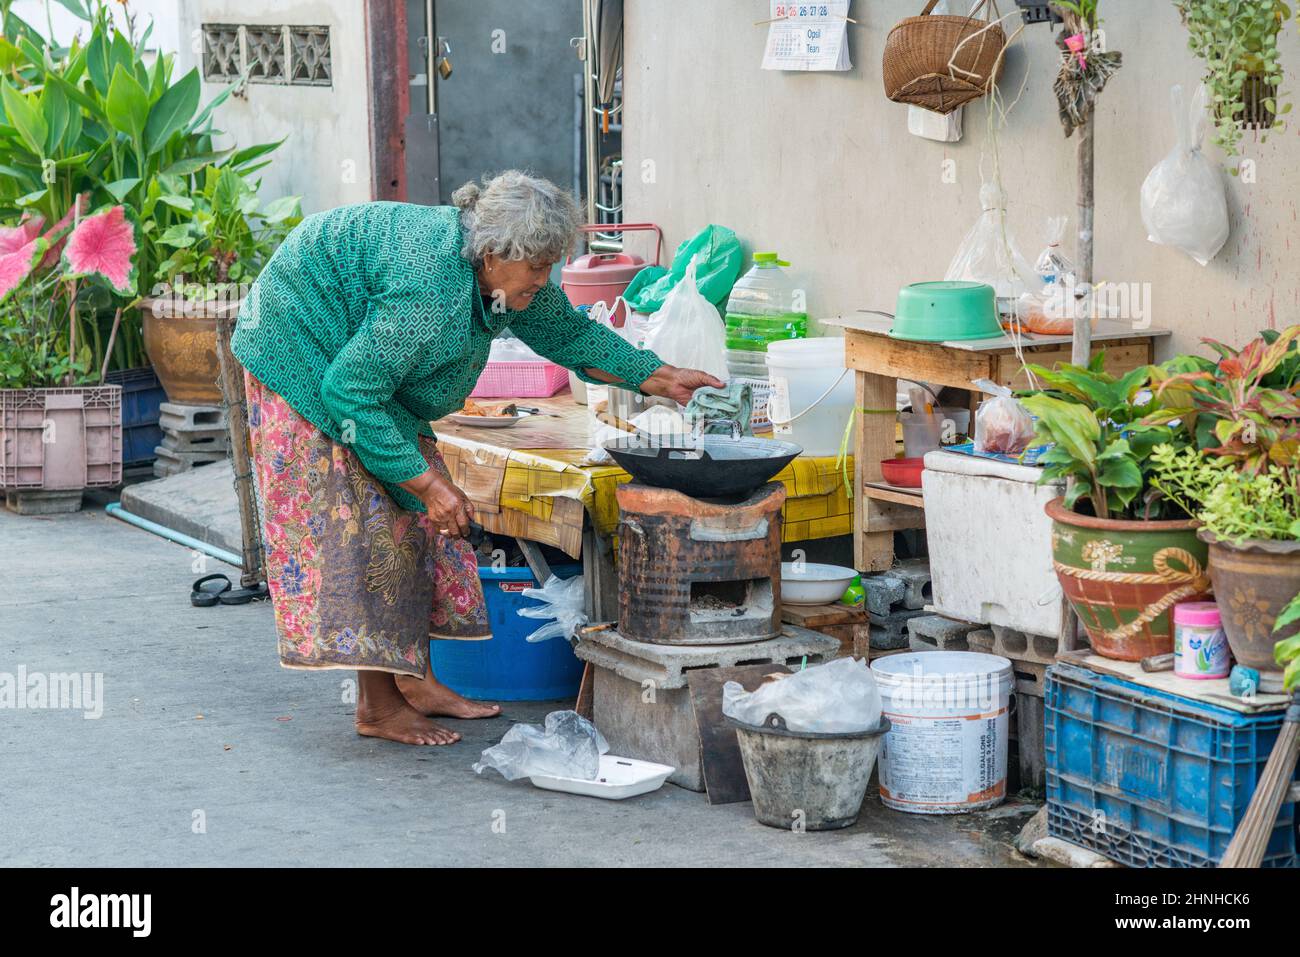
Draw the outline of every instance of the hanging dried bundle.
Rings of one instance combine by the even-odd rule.
[[[1054,90],[1058,100],[1059,115],[1067,138],[1091,116],[1096,99],[1110,78],[1122,65],[1122,53],[1105,50],[1104,35],[1098,28],[1097,0],[1081,0],[1077,3],[1059,0],[1056,4],[1063,14],[1064,25],[1056,41],[1062,57],[1061,67],[1054,82]]]

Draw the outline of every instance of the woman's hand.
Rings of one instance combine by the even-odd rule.
[[[400,484],[423,502],[436,531],[441,534],[463,537],[469,535],[471,521],[476,517],[474,507],[463,491],[438,472],[431,469],[421,475]]]
[[[725,384],[713,376],[699,370],[679,368],[664,363],[640,385],[640,389],[644,394],[669,398],[684,406],[688,404],[696,390],[702,387],[722,388]]]

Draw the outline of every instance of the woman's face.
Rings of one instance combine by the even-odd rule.
[[[508,310],[521,310],[530,305],[536,294],[547,284],[553,264],[549,262],[535,262],[527,260],[507,261],[493,254],[486,254],[479,277],[480,287],[484,293],[492,298],[493,304],[502,303]]]

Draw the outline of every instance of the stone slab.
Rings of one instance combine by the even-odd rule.
[[[838,654],[841,642],[827,635],[790,625],[783,625],[781,635],[764,641],[725,645],[664,645],[633,641],[612,630],[585,635],[574,650],[579,658],[634,682],[652,681],[657,689],[678,689],[686,686],[685,672],[694,668],[721,667],[768,662],[798,665],[806,655],[810,664],[833,658]]]
[[[196,469],[191,469],[169,477],[127,486],[122,492],[121,505],[126,511],[239,555],[242,549],[242,535],[237,497],[233,482],[233,473],[229,459]]]

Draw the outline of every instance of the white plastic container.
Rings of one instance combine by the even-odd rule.
[[[799,444],[808,456],[830,456],[839,454],[855,399],[854,374],[845,368],[844,339],[839,337],[783,340],[771,343],[766,354],[771,386],[769,413],[774,429],[774,437]]]
[[[676,769],[670,766],[641,760],[606,754],[601,756],[597,778],[592,780],[569,777],[537,775],[530,776],[531,783],[540,788],[612,800],[619,800],[651,792],[660,788],[667,779]]]
[[[1039,485],[1042,469],[945,451],[927,453],[922,476],[934,611],[949,618],[1001,626],[1030,634],[1060,639],[1067,620],[1067,604],[1052,562],[1052,523],[1045,511],[1046,503],[1064,493],[1064,482]]]
[[[1009,704],[1014,678],[1009,659],[981,653],[935,651],[887,656],[876,660],[871,666],[882,700],[882,711],[891,723],[879,760],[879,777],[882,802],[891,809],[924,814],[950,814],[981,810],[998,804],[1006,797]]]

